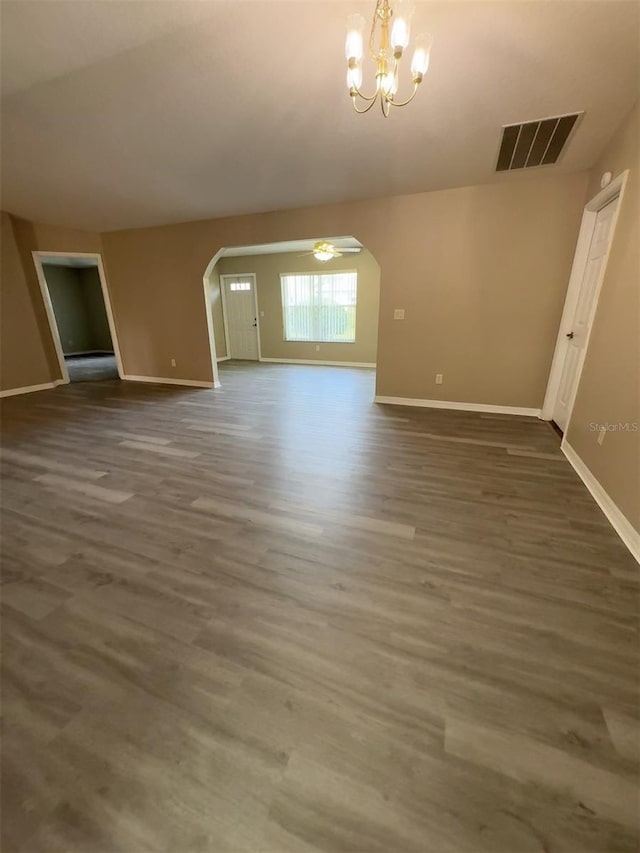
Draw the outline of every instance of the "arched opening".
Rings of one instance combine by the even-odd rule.
[[[204,274],[203,282],[214,382],[218,388],[226,370],[241,362],[247,367],[270,363],[281,363],[361,368],[376,371],[380,285],[380,267],[371,252],[353,236],[339,236],[221,248],[211,259]],[[327,243],[330,250],[319,252],[319,242]]]

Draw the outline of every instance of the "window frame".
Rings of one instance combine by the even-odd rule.
[[[280,279],[280,295],[282,318],[282,326],[283,342],[288,343],[333,344],[354,345],[357,341],[358,286],[358,268],[350,268],[348,269],[333,269],[324,273],[317,270],[308,271],[284,272],[279,273]],[[354,324],[354,336],[352,340],[332,340],[313,338],[309,339],[289,338],[286,335],[286,309],[284,295],[284,278],[289,277],[302,277],[306,276],[315,278],[323,276],[343,275],[352,273],[355,277],[355,305],[346,307],[352,307],[355,309]]]

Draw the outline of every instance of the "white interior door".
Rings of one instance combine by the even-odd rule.
[[[553,416],[555,423],[564,431],[567,425],[577,389],[588,337],[595,310],[595,302],[612,234],[612,226],[619,199],[617,196],[597,213],[573,320],[570,331],[566,335],[566,343],[565,354]]]
[[[223,276],[223,283],[225,302],[228,356],[234,359],[259,360],[255,283],[255,278],[252,274],[245,276]]]

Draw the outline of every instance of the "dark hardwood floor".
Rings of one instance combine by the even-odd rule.
[[[223,389],[212,391],[116,382],[84,383],[4,400],[2,444],[3,562],[3,851],[280,853],[284,851],[386,853],[607,853],[637,850],[639,569],[563,456],[553,430],[536,419],[372,405],[374,375],[366,370],[230,363],[221,366]]]

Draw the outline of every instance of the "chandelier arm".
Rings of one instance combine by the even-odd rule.
[[[355,91],[356,95],[366,101],[371,101],[369,102],[375,101],[378,95],[378,91],[375,92],[373,96],[369,97],[362,93],[358,87],[354,85],[354,86],[350,87]]]
[[[418,84],[414,82],[414,88],[412,93],[405,101],[399,102],[393,101],[395,100],[390,101],[390,104],[397,107],[401,107],[406,105],[410,103],[414,98],[418,90]]]
[[[367,113],[375,104],[377,98],[377,94],[368,104],[364,109],[359,109],[356,105],[356,101],[354,96],[352,96],[352,105],[356,113],[361,114]]]

